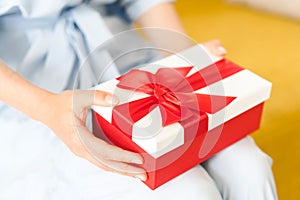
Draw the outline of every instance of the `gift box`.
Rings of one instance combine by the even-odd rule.
[[[93,131],[96,136],[124,149],[140,153],[144,159],[143,167],[147,172],[148,177],[144,183],[152,189],[156,188],[198,164],[206,160],[218,152],[259,128],[264,101],[269,98],[271,90],[271,83],[226,59],[212,56],[201,45],[197,45],[181,52],[145,66],[139,69],[135,69],[116,79],[98,85],[95,89],[111,92],[119,97],[120,103],[113,107],[93,107]]]

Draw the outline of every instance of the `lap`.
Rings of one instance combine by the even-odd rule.
[[[128,199],[132,200],[139,199],[166,199],[172,197],[172,199],[199,199],[220,200],[221,198],[215,183],[200,165],[177,177],[168,183],[153,191],[141,182],[139,180],[104,171],[96,167],[85,160],[75,156],[68,149],[47,127],[40,123],[30,119],[13,109],[8,112],[2,112],[0,116],[1,137],[0,144],[0,161],[1,159],[0,172],[1,177],[0,184],[0,199],[50,199],[70,199],[74,200],[87,199]]]

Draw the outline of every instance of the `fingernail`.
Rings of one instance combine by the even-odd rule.
[[[142,181],[146,181],[147,177],[146,179],[146,175],[142,174],[138,174],[134,176],[136,177],[134,178],[137,178],[141,180]]]
[[[105,100],[107,103],[113,106],[117,105],[119,102],[118,98],[113,95],[109,94],[107,96],[106,94]]]
[[[223,46],[219,46],[218,49],[219,53],[224,54],[228,53],[227,52],[227,51]]]
[[[136,158],[132,160],[132,163],[139,164],[143,164],[143,160],[138,158]]]

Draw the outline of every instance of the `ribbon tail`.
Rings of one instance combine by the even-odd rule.
[[[212,95],[200,94],[196,94],[197,99],[200,110],[201,111],[212,114],[217,112],[221,110],[231,103],[236,97],[226,96]]]
[[[181,121],[182,117],[181,114],[181,110],[176,107],[177,106],[172,106],[164,104],[160,104],[159,107],[162,119],[162,125],[163,127],[171,124],[174,123]]]
[[[198,113],[203,112],[211,114],[213,114],[221,110],[231,103],[236,97],[227,96],[213,95],[206,94],[190,93],[176,93],[176,96],[180,99],[181,105],[181,111],[188,110],[189,110],[194,113]],[[182,113],[183,118],[189,117],[190,113],[186,111]]]
[[[112,114],[112,124],[119,128],[119,129],[125,133],[130,135],[131,138],[132,129],[132,125],[141,119],[148,114],[157,106],[155,97],[150,96],[145,98],[115,106],[113,109]]]

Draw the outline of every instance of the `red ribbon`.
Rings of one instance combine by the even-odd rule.
[[[148,97],[122,104],[114,107],[112,118],[112,123],[118,127],[127,134],[131,135],[133,124],[148,114],[153,109],[158,106],[162,116],[163,127],[173,123],[196,118],[200,120],[200,116],[204,115],[207,119],[207,113],[212,114],[222,109],[235,99],[235,97],[231,97],[193,93],[194,91],[221,80],[243,69],[225,59],[224,59],[199,71],[187,77],[186,77],[193,67],[169,68],[159,68],[155,74],[146,71],[138,70],[132,70],[128,73],[118,78],[119,82],[116,87],[128,90],[145,93],[149,95]]]

